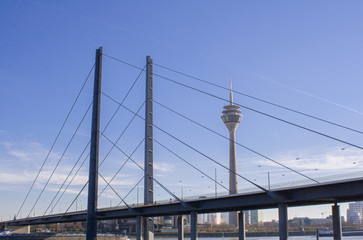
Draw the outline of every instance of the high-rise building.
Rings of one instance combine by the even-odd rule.
[[[221,117],[229,132],[229,194],[234,194],[238,193],[237,172],[236,154],[235,133],[238,126],[242,117],[240,109],[239,111],[239,106],[233,104],[233,96],[231,80],[230,81],[230,100],[229,105],[224,106],[224,110],[222,111],[223,115]],[[229,217],[229,224],[233,224],[233,225],[237,226],[237,212],[230,212]]]
[[[359,225],[363,223],[363,202],[356,202],[352,203],[349,203],[349,207],[347,210],[347,220],[348,224],[357,224]]]
[[[247,210],[249,211],[245,211],[245,219],[246,223],[251,224],[255,224],[261,222],[263,222],[263,211],[261,210]]]
[[[207,223],[208,221],[208,214],[198,214],[197,219],[197,223],[202,224]]]

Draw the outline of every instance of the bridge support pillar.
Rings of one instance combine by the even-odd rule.
[[[180,215],[179,217],[178,215],[178,220],[177,224],[178,230],[178,240],[184,240],[184,220],[182,215]]]
[[[192,240],[196,240],[198,239],[197,226],[197,212],[194,211],[192,212],[191,213],[190,231],[190,239]]]
[[[288,221],[287,206],[285,203],[281,203],[280,205],[279,203],[279,230],[280,240],[287,240],[288,238]]]
[[[137,216],[136,221],[136,240],[142,240],[142,216]]]
[[[244,240],[246,239],[245,228],[245,213],[242,211],[240,211],[238,216],[239,232],[239,240]]]
[[[341,240],[342,238],[341,220],[340,213],[340,206],[335,203],[332,207],[332,211],[333,229],[333,239],[336,240]]]
[[[143,225],[142,229],[143,235],[143,240],[154,240],[154,231],[153,218],[148,217],[144,217],[143,220]]]

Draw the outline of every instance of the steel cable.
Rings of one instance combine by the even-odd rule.
[[[124,102],[136,84],[140,77],[144,71],[145,67],[141,70],[141,71],[124,97],[122,101],[123,102]],[[58,200],[55,205],[52,209],[53,210],[60,200],[72,182],[75,177],[78,173],[80,169],[83,165],[86,159],[85,159],[73,178],[72,179]],[[120,108],[120,106],[118,106],[114,113],[107,123],[102,132],[103,134],[113,120]],[[134,119],[136,117],[134,116],[128,124],[121,135],[120,136],[117,141],[119,141],[119,140],[126,131]],[[107,158],[111,152],[113,148],[113,145],[102,161],[99,166],[100,167]],[[140,111],[140,110],[144,104],[144,102],[139,109],[138,112]],[[60,187],[59,192],[61,189]],[[89,155],[90,154],[86,155],[89,156]],[[75,166],[77,164],[76,162]]]
[[[152,176],[146,173],[145,169],[142,167],[134,160],[121,149],[111,140],[104,134],[102,135],[112,144],[121,152],[127,157],[130,158],[131,161],[144,172],[148,175],[148,177],[152,178],[155,182],[175,199],[179,201],[180,202],[182,202],[179,198],[168,189],[156,179]],[[137,116],[139,116],[138,114]]]
[[[153,124],[151,125],[163,132],[167,135],[173,138],[189,148],[205,157],[214,162],[218,165],[224,168],[240,177],[258,188],[266,192],[268,192],[268,190],[246,178],[239,174],[233,171],[232,171],[227,167],[222,164],[221,164],[205,154],[186,143],[179,139],[174,136],[166,131],[157,126]],[[134,113],[132,110],[122,105],[125,109],[133,113]],[[109,97],[112,100],[119,104],[116,100],[109,96],[105,94],[105,96]],[[139,115],[137,115],[137,116],[145,121],[145,119]]]
[[[68,120],[84,88],[90,76],[94,69],[95,65],[93,65],[91,69],[76,98],[65,120],[62,125],[62,126],[55,139],[44,161],[42,164],[40,169],[37,174],[35,179],[32,184],[29,190],[16,215],[17,217],[23,207],[25,202],[29,196],[29,195],[35,184],[40,174],[52,151],[60,135],[64,128],[64,127]]]
[[[153,140],[168,151],[187,164],[205,176],[211,180],[215,183],[217,184],[228,191],[230,190],[223,185],[217,181],[201,170],[193,165],[189,162],[173,151],[172,150],[161,143],[154,138]]]
[[[43,216],[46,215],[47,212],[52,205],[55,200],[63,187],[67,181],[80,160],[88,147],[90,144],[90,140],[87,145],[82,152],[80,156],[77,160],[70,172],[67,176],[66,178],[59,189],[49,205],[45,211],[43,215]],[[82,162],[81,167],[83,164]],[[78,171],[77,172],[78,174]]]
[[[311,129],[291,122],[271,115],[254,109],[238,103],[235,103],[235,105],[239,106],[246,109],[254,112],[268,117],[288,124],[305,130],[322,136],[351,146],[359,149],[363,150],[363,147],[354,144],[334,137],[328,135]],[[165,77],[160,75],[154,74],[156,76],[160,77],[160,78],[174,83],[193,90],[204,94],[226,102],[229,102],[229,100],[201,90],[187,85]]]
[[[57,163],[46,183],[39,195],[29,213],[27,217],[29,217],[32,211],[36,205],[39,200],[45,189],[49,183],[50,180],[54,174],[59,165],[68,149],[72,142],[75,136],[83,122],[89,111],[92,105],[92,103],[91,103],[88,108],[82,119],[78,125],[75,131],[67,145],[63,153]]]
[[[319,183],[319,182],[312,178],[304,174],[285,165],[254,150],[235,141],[236,144],[256,154],[285,168],[302,176],[317,183]],[[226,139],[230,141],[230,139],[219,133],[199,123],[184,115],[179,113],[172,109],[154,100],[152,101],[154,102],[168,110],[186,119],[203,128],[208,130],[217,135]]]
[[[123,168],[126,164],[130,158],[126,158],[128,159],[125,161],[114,175],[109,182],[110,185],[114,179]],[[132,157],[135,152],[136,152],[143,142],[144,140],[144,138],[143,138],[131,154],[130,157]],[[106,185],[98,196],[99,198],[102,194],[102,193],[106,190],[108,186]],[[117,142],[114,143],[117,144]]]
[[[327,123],[332,125],[352,131],[361,134],[363,134],[363,132],[343,125],[326,120],[300,111],[271,102],[266,100],[249,95],[245,93],[233,90],[232,92],[252,99],[271,105],[282,109],[302,115],[313,119]],[[156,63],[154,63],[154,65],[165,69],[184,76],[210,85],[216,87],[226,90],[230,91],[231,90],[227,88],[217,84],[215,84],[197,77],[169,68]]]

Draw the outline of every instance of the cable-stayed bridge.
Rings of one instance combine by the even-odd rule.
[[[226,134],[209,125],[199,121],[210,110],[205,102],[191,100],[202,96],[208,98],[208,104],[219,107],[229,102],[226,92],[231,90],[194,76],[154,63],[148,55],[145,66],[139,67],[107,54],[100,47],[96,55],[96,63],[92,67],[31,186],[25,196],[14,219],[0,223],[2,225],[13,226],[82,221],[87,221],[87,239],[95,239],[97,219],[137,218],[137,239],[141,238],[142,233],[145,240],[152,238],[153,228],[152,217],[172,215],[190,215],[191,238],[196,239],[198,234],[197,223],[197,213],[233,212],[240,211],[239,219],[240,239],[245,239],[243,210],[275,208],[279,208],[280,239],[288,239],[287,218],[287,207],[292,206],[301,206],[332,203],[335,240],[341,238],[341,227],[338,202],[363,200],[363,172],[353,170],[358,163],[354,159],[350,166],[332,174],[322,173],[316,166],[314,159],[303,160],[304,169],[297,162],[301,162],[302,157],[294,156],[293,162],[276,159],[261,151],[241,143],[238,139],[232,143],[237,146],[237,156],[241,148],[259,160],[243,165],[235,172],[230,169],[218,154],[214,155],[212,151],[230,145],[230,140]],[[242,104],[238,100],[233,103],[244,110],[271,120],[344,146],[339,151],[362,151],[360,145],[293,121],[248,105]],[[362,131],[234,90],[235,95],[244,97],[262,104],[293,114],[346,131],[359,137]],[[130,86],[119,101],[116,87],[108,86],[105,80],[116,76],[113,71],[102,73],[109,66],[104,63],[106,59],[112,64],[120,64],[133,70],[132,74],[125,73],[121,75],[122,88],[125,89],[125,79],[135,75],[133,83],[126,81]],[[240,185],[236,194],[229,194],[227,174],[236,175]],[[68,140],[64,140],[64,149],[58,154],[54,153],[56,146],[62,142],[62,135],[68,135]],[[93,73],[94,77],[93,91],[84,92]],[[92,128],[91,135],[78,138],[84,128]],[[72,160],[72,166],[62,169],[62,161]],[[179,239],[183,238],[183,221],[179,221]],[[165,92],[159,92],[158,98],[154,98],[154,93],[158,87],[163,87]],[[180,98],[183,103],[180,108],[173,107],[173,103]],[[71,134],[65,131],[67,124],[75,128]],[[77,124],[69,122],[73,115],[79,118]],[[77,149],[78,155],[67,155],[72,148]],[[89,98],[92,92],[93,98],[92,102],[82,99],[82,95]],[[92,123],[87,125],[86,121],[92,113]],[[143,94],[136,94],[138,86],[143,90]],[[178,91],[168,90],[172,86],[178,86]],[[119,115],[127,115],[130,119],[121,119]],[[158,157],[163,158],[164,162],[157,162],[156,153]],[[179,161],[175,166],[168,165],[172,161]],[[154,74],[154,67],[158,67],[160,72]],[[200,137],[200,130],[208,134]],[[114,107],[102,104],[106,101]],[[160,114],[162,108],[168,114]],[[179,89],[188,90],[187,95]],[[81,111],[75,108],[82,104]],[[154,78],[164,82],[153,82]],[[112,124],[122,120],[123,124]],[[140,83],[145,76],[145,84]],[[177,80],[181,78],[192,82]],[[85,175],[87,165],[89,170]],[[63,175],[57,175],[61,170]]]

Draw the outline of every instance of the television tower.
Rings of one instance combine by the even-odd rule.
[[[232,80],[230,78],[230,100],[229,105],[224,106],[224,110],[222,111],[223,115],[221,117],[229,132],[229,195],[238,193],[237,174],[236,154],[235,133],[237,128],[243,116],[240,114],[242,110],[239,110],[239,106],[233,104]],[[229,212],[229,224],[233,224],[233,225],[237,226],[237,212]]]

